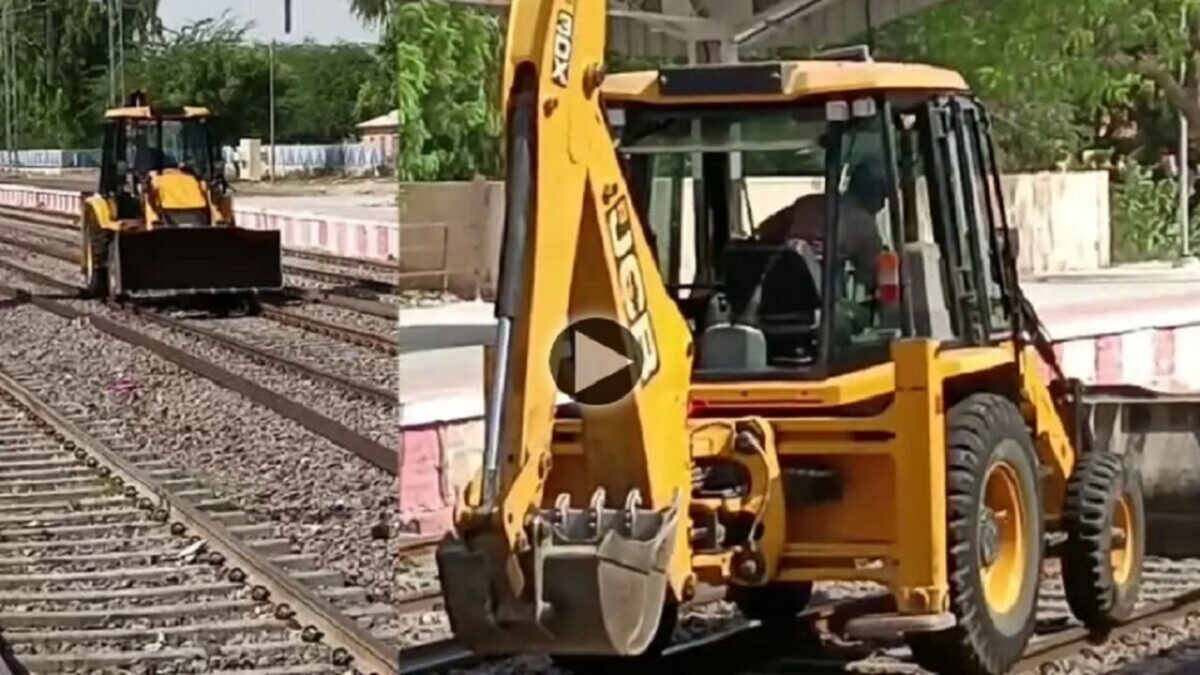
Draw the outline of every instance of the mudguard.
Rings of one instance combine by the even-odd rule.
[[[600,656],[633,656],[643,653],[655,637],[667,595],[667,571],[678,527],[680,498],[661,511],[641,509],[637,491],[631,493],[623,509],[605,508],[603,488],[594,493],[589,509],[572,509],[561,495],[555,508],[540,511],[532,518],[530,548],[520,555],[521,566],[531,573],[524,597],[506,602],[496,597],[489,580],[499,571],[489,567],[502,558],[487,554],[487,544],[451,537],[443,542],[436,555],[445,595],[446,607],[456,638],[477,654],[549,653]]]
[[[113,293],[134,296],[185,293],[224,293],[278,290],[283,286],[280,233],[276,231],[263,231],[224,227],[203,227],[199,228],[167,228],[137,232],[118,232],[113,239],[113,256],[110,260],[110,274],[117,285],[110,288]]]

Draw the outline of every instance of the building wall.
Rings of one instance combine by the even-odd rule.
[[[1108,176],[1103,172],[1044,173],[1005,175],[1002,180],[1009,220],[1019,228],[1021,241],[1019,265],[1023,275],[1039,275],[1057,272],[1097,270],[1109,266],[1111,245]],[[429,241],[429,237],[446,236],[446,257],[456,289],[475,289],[465,294],[491,297],[497,280],[504,213],[504,184],[492,180],[469,183],[432,183],[404,184],[401,189],[401,222],[445,223],[445,235],[430,233],[405,235],[402,224],[402,265],[428,269],[442,252]],[[800,196],[821,189],[821,179],[795,178],[750,178],[747,186],[753,219],[757,222]],[[692,222],[690,213],[683,214],[683,251],[690,250]],[[690,185],[684,185],[684,203],[689,203]],[[428,248],[428,252],[418,251],[418,244]]]

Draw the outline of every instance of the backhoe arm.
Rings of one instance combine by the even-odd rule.
[[[686,323],[665,288],[624,182],[600,102],[606,23],[605,0],[514,0],[511,5],[504,78],[507,146],[506,218],[497,309],[498,329],[481,475],[466,491],[457,515],[458,537],[441,547],[439,565],[448,610],[457,636],[478,652],[538,651],[628,654],[640,652],[652,637],[670,586],[678,594],[689,572],[686,512],[690,481],[686,401],[691,363],[691,339]],[[557,392],[549,365],[557,335],[575,321],[592,316],[612,320],[630,330],[640,347],[642,368],[637,388],[617,404],[583,408],[579,444],[583,456],[556,485],[572,486],[560,494],[544,495],[553,466],[552,449]]]

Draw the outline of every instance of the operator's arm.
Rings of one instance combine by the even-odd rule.
[[[780,244],[789,239],[802,239],[819,250],[819,243],[823,240],[824,228],[825,200],[824,194],[809,194],[799,198],[791,204],[776,212],[760,223],[756,231],[758,240],[767,243]]]
[[[876,268],[878,257],[883,251],[883,245],[874,216],[868,211],[848,200],[843,206],[842,219],[839,238],[839,253],[845,259],[849,259],[854,266],[856,279],[866,288],[869,296],[873,296],[876,283]]]

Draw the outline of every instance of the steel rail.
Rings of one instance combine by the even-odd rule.
[[[71,320],[84,319],[97,329],[128,344],[145,349],[164,359],[245,397],[299,424],[310,431],[327,439],[358,456],[378,468],[394,476],[397,470],[395,451],[313,410],[230,371],[194,356],[180,349],[104,317],[74,308],[59,302],[32,294],[25,290],[0,285],[0,292],[30,303],[42,309]]]
[[[479,663],[482,659],[460,645],[454,639],[446,639],[405,648],[400,653],[397,675],[420,675],[455,668],[463,668]]]
[[[167,512],[167,516],[196,531],[212,549],[223,555],[227,565],[243,570],[249,583],[265,588],[279,613],[319,632],[323,641],[350,656],[355,667],[365,672],[381,675],[395,671],[399,652],[376,638],[312,590],[292,578],[274,562],[265,559],[251,547],[237,538],[222,524],[182,498],[174,495],[155,481],[144,471],[109,448],[0,369],[0,389],[50,428],[55,438],[61,441],[68,450],[85,452],[121,480],[126,489],[133,488],[139,495]]]
[[[1200,589],[1194,589],[1169,599],[1146,604],[1127,619],[1105,632],[1093,632],[1081,627],[1070,628],[1039,640],[1030,646],[1023,657],[1014,668],[1013,672],[1038,669],[1043,665],[1077,656],[1083,649],[1090,648],[1150,627],[1184,619],[1189,615],[1200,611]]]
[[[127,312],[139,318],[210,341],[230,350],[252,358],[284,367],[305,376],[326,381],[361,396],[383,403],[394,404],[398,402],[396,393],[373,385],[320,369],[287,356],[271,352],[234,337],[209,329],[188,324],[180,320],[152,312],[147,312],[135,307],[124,307],[110,302],[111,309]],[[0,258],[0,269],[6,269],[23,275],[36,283],[52,287],[58,290],[73,293],[79,292],[81,288]]]
[[[284,272],[297,276],[304,276],[332,283],[355,285],[378,292],[395,293],[401,290],[397,284],[382,280],[334,271],[284,263]],[[376,260],[347,256],[342,256],[316,251],[284,247],[281,251],[284,257],[341,267],[362,267],[385,274],[399,275],[399,269],[392,264]],[[79,228],[75,218],[60,214],[0,205],[0,217],[61,231],[78,232]],[[62,237],[49,234],[40,235],[63,242]]]
[[[237,338],[206,328],[185,323],[180,320],[152,312],[146,312],[136,308],[126,309],[133,315],[172,330],[177,330],[215,343],[223,347],[254,359],[281,366],[311,378],[325,381],[358,395],[378,402],[393,405],[398,405],[398,392],[388,390],[338,374],[320,369],[287,356],[274,353]]]
[[[50,228],[78,233],[79,229],[78,217],[59,213],[5,205],[0,205],[0,217],[28,221]],[[283,253],[296,258],[343,266],[358,266],[376,270],[382,273],[391,273],[396,271],[395,264],[372,259],[349,256],[341,256],[320,251],[283,247]]]
[[[1028,645],[1022,658],[1011,668],[1011,672],[1038,672],[1045,667],[1080,656],[1086,649],[1094,649],[1141,630],[1185,619],[1200,612],[1200,589],[1193,589],[1168,599],[1147,604],[1135,611],[1133,615],[1106,631],[1094,631],[1078,626],[1039,635]],[[748,664],[738,672],[753,673],[796,672],[843,672],[845,665],[864,656],[842,647],[828,655],[808,655],[789,650],[789,645],[768,644],[759,645],[755,649],[766,649],[757,664]],[[699,659],[703,662],[709,662],[730,650],[732,645],[741,641],[754,641],[762,636],[766,628],[756,622],[751,622],[671,646],[660,658],[664,665],[685,659]],[[847,619],[868,613],[889,610],[891,597],[884,595],[835,602],[802,612],[799,616],[802,624],[823,633],[837,633]]]
[[[394,356],[399,354],[398,339],[373,332],[331,323],[289,311],[279,306],[264,305],[259,309],[262,315],[281,323],[301,328],[313,332],[330,336],[346,342],[369,348],[388,355]]]
[[[286,311],[282,306],[263,303],[262,314],[276,321],[328,336],[346,342],[370,348],[392,356],[400,354],[395,338],[372,332],[319,320]],[[80,263],[78,250],[69,250],[57,245],[50,245],[18,239],[0,234],[0,243],[31,251],[73,264]],[[331,303],[359,312],[367,301],[345,298],[348,302]],[[381,315],[385,318],[396,318],[399,312],[395,308],[388,312],[377,307],[365,313]],[[324,303],[330,294],[312,293],[302,293],[301,297]],[[374,303],[379,306],[387,303]]]
[[[401,290],[397,284],[382,280],[360,276],[346,272],[341,272],[293,264],[283,263],[282,267],[284,274],[300,277],[306,277],[327,283],[344,285],[354,289],[365,289],[373,292],[390,294],[399,293]],[[400,275],[397,270],[396,275]]]

